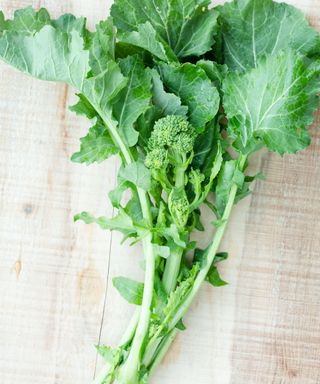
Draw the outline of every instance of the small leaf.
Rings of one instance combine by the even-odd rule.
[[[126,236],[136,236],[137,227],[133,223],[131,217],[127,215],[125,211],[120,207],[118,215],[110,219],[103,217],[96,218],[88,212],[83,212],[78,214],[74,216],[74,221],[82,220],[87,224],[95,223],[99,225],[102,229],[117,230],[122,233]]]
[[[153,247],[155,255],[160,256],[165,259],[166,259],[170,256],[170,252],[171,252],[169,247],[167,246],[162,246],[157,244],[153,244]]]
[[[172,239],[175,244],[181,247],[185,247],[186,245],[186,243],[181,239],[179,231],[176,225],[175,224],[171,224],[170,227],[161,228],[161,226],[158,230],[158,233],[162,235],[169,240]]]
[[[125,191],[129,189],[131,187],[131,183],[118,177],[118,184],[114,190],[110,191],[108,195],[112,204],[115,208],[119,208],[121,203],[122,198]]]
[[[220,252],[216,254],[213,261],[213,264],[216,264],[227,259],[228,257],[228,253],[226,252]]]
[[[176,323],[176,328],[180,330],[181,331],[183,331],[187,329],[185,325],[186,324],[184,324],[182,319],[181,318],[177,324]]]
[[[223,286],[228,284],[228,283],[221,279],[217,267],[213,266],[212,266],[208,274],[206,279],[209,283],[215,287],[218,287]]]
[[[219,175],[215,193],[216,193],[216,206],[218,214],[222,216],[229,198],[230,190],[235,183],[240,189],[242,187],[244,180],[244,175],[238,168],[238,162],[235,160],[230,160],[225,162]],[[222,225],[221,220],[214,223],[217,227],[217,224]]]
[[[114,352],[113,348],[110,347],[105,345],[97,345],[96,348],[98,353],[103,357],[106,362],[111,363],[113,362],[114,358]]]
[[[128,278],[124,277],[115,277],[112,281],[114,286],[125,300],[132,304],[138,305],[142,305],[143,296],[144,284]]]
[[[108,131],[108,130],[99,118],[96,124],[90,128],[88,134],[84,137],[80,139],[81,143],[80,151],[72,155],[71,159],[73,162],[84,163],[88,165],[96,162],[100,163],[111,156],[116,154],[120,151],[114,144]]]
[[[97,112],[94,108],[86,98],[85,96],[80,93],[77,94],[77,95],[79,99],[77,103],[74,105],[69,107],[70,110],[78,115],[81,115],[86,117],[91,120],[92,119],[98,116]]]
[[[151,186],[151,173],[149,169],[145,167],[145,165],[141,162],[134,162],[120,169],[119,176],[123,179],[131,182],[138,187],[146,191],[150,190]]]

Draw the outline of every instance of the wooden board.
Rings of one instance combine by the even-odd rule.
[[[115,344],[123,331],[133,309],[122,300],[112,286],[111,277],[120,274],[143,276],[137,265],[141,258],[139,246],[134,249],[120,245],[118,235],[105,233],[93,226],[72,223],[73,214],[84,209],[100,214],[112,215],[112,208],[107,198],[107,192],[114,187],[117,163],[114,159],[89,168],[71,163],[68,158],[78,147],[78,138],[84,135],[89,123],[69,113],[68,107],[74,100],[73,91],[66,86],[42,82],[27,77],[1,63],[0,68],[0,256],[0,384],[88,384],[101,364],[93,346],[99,342]],[[230,259],[222,266],[222,275],[231,285],[218,289],[204,287],[186,319],[187,331],[180,335],[153,380],[152,384],[166,383],[203,384],[320,384],[320,372],[320,136],[319,119],[312,130],[313,142],[309,149],[294,156],[279,157],[265,152],[256,157],[254,167],[263,171],[268,180],[257,183],[252,196],[236,207],[222,249],[230,252]],[[60,1],[0,0],[0,9],[10,16],[14,9],[29,5],[47,7],[54,16],[67,12],[88,16],[91,27],[108,12],[107,2],[78,0]],[[303,10],[314,25],[320,28],[320,0],[291,0],[290,2]]]

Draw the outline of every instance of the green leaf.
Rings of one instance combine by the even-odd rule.
[[[170,227],[162,227],[158,228],[158,233],[163,236],[169,240],[173,240],[173,241],[177,246],[184,247],[186,246],[186,243],[182,240],[178,229],[176,225],[175,224],[171,224]]]
[[[238,189],[235,200],[236,203],[243,199],[249,195],[251,194],[251,192],[250,187],[254,180],[263,180],[265,179],[263,174],[261,173],[259,173],[253,176],[245,176],[244,182],[241,188]]]
[[[80,139],[81,143],[80,151],[72,155],[71,160],[75,162],[81,163],[85,163],[88,165],[96,162],[100,163],[111,156],[119,152],[118,148],[114,144],[109,134],[108,130],[100,119],[98,119],[95,125],[91,127],[88,134],[84,137]]]
[[[166,246],[162,246],[157,244],[153,244],[153,247],[155,255],[159,256],[165,259],[167,259],[170,255],[170,251],[171,253],[170,247]]]
[[[149,72],[145,70],[144,66],[141,60],[138,56],[131,56],[120,60],[119,63],[122,73],[128,79],[127,84],[118,94],[112,103],[113,107],[113,113],[119,124],[119,130],[127,145],[130,146],[134,146],[138,140],[138,132],[134,129],[133,125],[141,114],[143,114],[148,108],[151,97],[151,77]]]
[[[142,304],[144,287],[144,284],[128,278],[124,277],[116,277],[112,279],[112,280],[114,287],[117,289],[121,296],[131,304],[140,305]]]
[[[1,10],[0,13],[0,37],[3,31],[4,29],[5,31],[6,25],[6,24],[3,12]]]
[[[228,257],[228,253],[226,252],[220,252],[216,254],[214,258],[213,264],[216,264],[227,259]]]
[[[209,0],[191,0],[187,1],[161,0],[154,2],[147,0],[116,0],[112,6],[111,13],[119,30],[127,32],[137,30],[139,24],[150,22],[153,27],[159,35],[172,49],[179,57],[183,57],[195,55],[201,55],[210,50],[213,43],[217,25],[217,13],[213,10],[208,10]]]
[[[194,264],[192,268],[189,272],[188,277],[180,283],[177,287],[169,296],[167,304],[163,311],[167,318],[171,318],[175,314],[177,310],[183,302],[186,296],[192,288],[194,282],[200,269],[198,264]]]
[[[65,32],[68,33],[72,30],[78,31],[83,38],[88,38],[89,33],[86,29],[86,20],[84,17],[76,18],[74,15],[70,14],[65,14],[61,16],[56,20],[52,20],[52,26]]]
[[[221,278],[217,268],[216,266],[212,266],[207,275],[206,279],[209,283],[215,287],[219,287],[227,285],[228,283]]]
[[[111,126],[117,126],[118,122],[114,119],[112,106],[114,98],[118,95],[121,90],[126,86],[128,79],[124,77],[118,64],[112,61],[107,61],[104,71],[97,75],[89,78],[84,81],[82,93],[105,122],[106,122]]]
[[[120,170],[119,175],[122,179],[129,181],[138,187],[146,191],[148,191],[151,187],[151,173],[149,169],[145,167],[145,165],[141,162],[135,162],[125,166]]]
[[[119,175],[118,178],[118,184],[114,190],[110,191],[108,195],[110,199],[113,206],[117,208],[119,208],[121,203],[122,198],[125,191],[129,189],[131,187],[131,183],[126,180],[123,180]]]
[[[137,191],[136,190],[135,185],[132,185],[132,196],[128,203],[127,204],[124,209],[125,211],[132,220],[136,223],[138,229],[138,224],[139,226],[139,230],[145,230],[146,226],[142,225],[144,220],[140,202]]]
[[[194,147],[194,155],[192,165],[195,169],[200,169],[203,174],[208,177],[210,175],[211,171],[212,164],[216,155],[218,142],[223,142],[220,132],[220,127],[215,120],[207,124],[206,128],[204,132],[197,136]]]
[[[115,40],[116,32],[110,17],[106,21],[102,21],[96,26],[96,31],[93,35],[90,47],[90,59],[89,61],[91,69],[95,75],[102,73],[108,66],[108,60],[115,60]]]
[[[181,318],[177,324],[176,323],[176,328],[180,330],[181,331],[183,331],[187,329],[185,325],[186,324],[184,324],[182,319]]]
[[[121,207],[119,210],[119,214],[113,218],[109,219],[105,217],[101,217],[97,218],[87,212],[83,212],[78,214],[74,216],[74,221],[82,220],[87,224],[95,223],[99,225],[103,229],[116,230],[124,234],[126,237],[131,236],[135,236],[137,229],[134,225],[130,216],[129,217]]]
[[[203,249],[195,249],[194,254],[194,263],[198,263],[202,269],[205,267],[207,263],[207,258],[208,252],[210,248],[210,244],[206,249],[202,250]],[[226,252],[220,252],[215,255],[212,265],[213,266],[227,259],[228,257],[228,253]]]
[[[84,19],[78,19],[78,24],[74,21],[66,27],[66,18],[59,18],[60,21],[52,22],[50,26],[46,12],[42,10],[36,13],[29,9],[20,11],[13,22],[5,22],[6,29],[4,30],[0,39],[0,56],[4,61],[25,73],[43,80],[58,81],[64,82],[74,86],[80,90],[82,89],[83,83],[89,68],[89,52],[85,49],[84,28]],[[83,26],[81,32],[79,30],[79,23]],[[22,28],[23,22],[27,22],[26,26]]]
[[[228,68],[227,65],[221,65],[216,63],[216,62],[208,60],[201,60],[197,62],[197,66],[201,67],[205,72],[210,79],[219,90],[221,88],[223,81],[226,76],[228,72]]]
[[[106,362],[111,363],[114,361],[114,357],[115,351],[110,346],[102,345],[97,345],[96,348],[99,355],[103,357],[103,358]]]
[[[244,180],[244,176],[242,172],[238,168],[238,162],[235,160],[231,160],[225,162],[219,175],[215,193],[216,195],[216,206],[218,214],[222,216],[229,198],[230,190],[235,183],[240,188],[242,187]]]
[[[70,110],[78,115],[87,117],[90,120],[96,117],[97,117],[97,112],[86,98],[85,96],[80,93],[77,94],[77,95],[79,99],[77,103],[69,108]]]
[[[127,43],[144,49],[148,51],[155,56],[161,60],[168,62],[177,61],[177,59],[175,55],[165,41],[163,41],[161,37],[157,35],[157,32],[149,21],[143,24],[139,24],[137,27],[137,31],[126,32],[119,34],[119,38],[120,42]]]
[[[205,129],[205,124],[213,119],[217,115],[220,100],[218,90],[215,88],[203,69],[195,65],[187,63],[180,66],[176,66],[160,63],[159,66],[160,74],[163,81],[168,90],[180,97],[183,104],[188,106],[189,110],[189,116],[191,124],[200,132]]]
[[[223,162],[223,157],[222,148],[220,142],[218,142],[216,155],[212,164],[211,169],[211,170],[208,182],[205,187],[203,192],[204,196],[205,199],[211,190],[213,183],[221,169]]]
[[[42,29],[44,25],[51,24],[50,16],[46,9],[42,8],[37,12],[30,6],[16,11],[15,10],[13,20],[7,20],[4,24],[4,18],[2,13],[3,26],[0,30],[4,30],[13,31],[26,34],[32,34]]]
[[[247,67],[257,67],[260,58],[267,54],[274,55],[283,50],[291,48],[304,54],[312,53],[318,43],[318,33],[308,25],[304,15],[298,10],[292,6],[282,3],[279,4],[271,0],[235,0],[217,8],[220,15],[220,22],[222,26],[222,33],[224,54],[225,62],[229,68],[236,70],[246,70]]]
[[[170,115],[177,115],[186,116],[188,112],[188,107],[181,105],[181,99],[173,93],[169,93],[164,90],[164,87],[162,82],[160,76],[157,71],[153,69],[151,72],[153,84],[153,89],[152,87],[153,95],[153,102],[156,107],[160,110],[163,116]]]
[[[224,83],[224,106],[229,122],[229,131],[236,141],[235,146],[243,152],[249,152],[263,143],[271,150],[282,154],[287,152],[292,153],[304,148],[309,144],[310,140],[306,127],[313,122],[313,114],[319,104],[317,95],[320,89],[319,70],[316,66],[309,66],[305,58],[298,54],[289,51],[260,60],[257,67],[249,72],[244,74],[233,73],[228,75]]]

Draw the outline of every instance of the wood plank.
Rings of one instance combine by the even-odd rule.
[[[67,105],[74,101],[73,92],[68,87],[33,80],[0,63],[0,89],[6,93],[0,100],[0,181],[1,185],[0,208],[0,285],[2,294],[0,300],[0,383],[49,384],[88,383],[101,362],[92,346],[99,342],[115,344],[123,331],[133,309],[122,300],[112,286],[111,277],[121,274],[143,278],[137,262],[142,258],[140,247],[120,246],[120,236],[107,234],[95,227],[72,223],[73,214],[84,209],[111,216],[112,209],[107,199],[107,192],[114,185],[117,162],[112,160],[98,166],[86,167],[70,163],[69,157],[78,147],[78,139],[87,129],[88,123],[68,112]],[[256,157],[254,168],[262,168],[268,180],[256,184],[253,196],[236,207],[222,250],[229,250],[230,258],[222,267],[222,274],[231,285],[218,289],[204,287],[186,320],[189,329],[179,336],[152,383],[243,384],[272,383],[316,384],[320,382],[320,326],[319,322],[320,298],[319,222],[320,206],[319,192],[320,182],[320,134],[314,127],[312,147],[296,156],[282,158],[265,153]],[[32,1],[33,6],[46,6],[55,17],[64,12],[87,15],[92,27],[108,10],[105,2],[76,0],[62,2],[48,1]],[[316,27],[320,27],[320,12],[318,0],[289,1],[303,10]],[[0,7],[7,15],[31,2],[25,0],[0,0]],[[211,235],[208,231],[202,240],[208,240]]]
[[[69,157],[79,147],[79,137],[83,136],[88,127],[88,122],[78,118],[68,111],[68,105],[75,102],[74,92],[65,86],[33,80],[1,63],[0,74],[0,87],[2,94],[0,105],[0,128],[1,132],[0,153],[1,212],[0,227],[1,236],[0,281],[1,293],[0,304],[0,382],[6,384],[21,383],[87,383],[91,381],[96,360],[95,345],[99,338],[107,278],[109,246],[111,237],[95,227],[73,223],[73,214],[85,209],[111,216],[113,211],[106,197],[106,191],[113,185],[115,178],[115,164],[111,162],[89,168],[71,163]],[[83,1],[54,2],[40,2],[56,16],[64,12],[89,15],[91,26],[106,9],[99,1],[94,7]],[[14,9],[29,5],[30,1],[8,1],[0,1],[0,8],[10,15]],[[32,4],[37,7],[41,4],[35,0]]]

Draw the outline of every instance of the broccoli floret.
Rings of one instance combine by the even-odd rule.
[[[194,127],[189,123],[185,117],[181,116],[170,115],[160,119],[156,122],[148,143],[148,151],[145,163],[148,168],[155,169],[159,169],[165,167],[170,163],[176,165],[186,161],[188,154],[192,152],[196,135]]]
[[[154,148],[152,151],[148,152],[145,160],[145,164],[147,168],[150,168],[158,170],[165,166],[168,162],[167,157],[167,152],[164,148],[158,147],[159,148]]]

